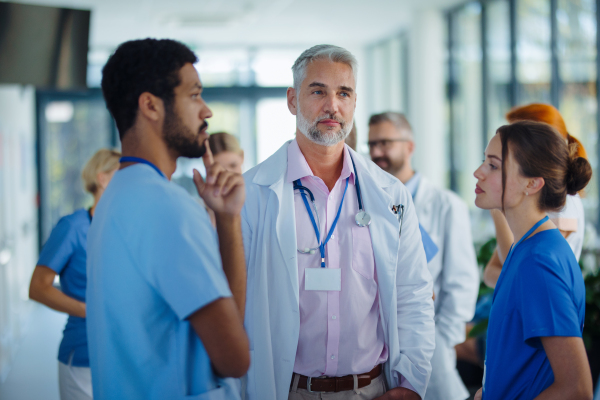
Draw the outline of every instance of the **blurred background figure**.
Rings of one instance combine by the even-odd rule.
[[[214,161],[222,166],[229,171],[242,174],[242,167],[244,160],[244,151],[242,150],[236,137],[226,132],[217,132],[209,135],[209,145],[213,155]],[[202,199],[198,198],[198,200],[204,205],[213,226],[216,227],[216,218],[214,212],[209,208],[205,206]]]
[[[71,214],[60,219],[43,248],[31,279],[29,297],[57,311],[67,313],[69,317],[58,353],[59,367],[59,386],[61,400],[92,399],[92,389],[87,340],[85,294],[86,296],[86,255],[87,233],[93,217],[95,208],[103,193],[119,166],[120,152],[102,148],[88,161],[81,175],[85,189],[95,198],[92,208],[78,210]],[[57,274],[59,276],[60,290],[53,285]]]
[[[219,132],[209,135],[209,144],[215,161],[229,171],[238,173],[242,173],[242,167],[244,160],[244,152],[241,148],[238,141],[235,136],[225,132]]]
[[[465,324],[473,317],[479,284],[479,277],[475,255],[471,237],[469,215],[467,205],[452,192],[434,186],[423,176],[412,168],[412,159],[415,148],[412,128],[403,113],[388,112],[371,116],[369,123],[369,147],[372,160],[383,169],[403,182],[412,194],[420,224],[430,236],[439,249],[439,254],[427,263],[434,282],[436,334],[436,347],[432,361],[432,373],[425,397],[428,400],[463,400],[469,398],[469,393],[464,386],[456,368],[456,354],[453,347],[465,340]]]

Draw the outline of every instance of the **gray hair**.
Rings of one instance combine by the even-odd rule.
[[[388,122],[392,124],[400,133],[408,139],[413,140],[413,132],[410,124],[404,114],[396,112],[383,112],[385,113],[375,114],[370,117],[368,125],[371,126],[379,124],[384,122]]]
[[[358,67],[358,63],[355,57],[346,49],[332,45],[316,45],[304,51],[297,59],[292,67],[293,77],[293,86],[298,92],[301,84],[306,77],[306,70],[308,65],[313,61],[321,59],[328,59],[332,62],[336,62],[343,63],[351,67],[355,81],[356,82]]]

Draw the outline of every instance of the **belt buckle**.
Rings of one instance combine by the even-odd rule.
[[[311,382],[312,378],[310,377],[306,377],[308,378],[307,381],[307,390],[308,392],[313,393],[313,391],[311,389]]]

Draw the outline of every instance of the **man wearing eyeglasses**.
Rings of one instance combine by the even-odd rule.
[[[479,277],[476,259],[472,242],[468,210],[466,204],[452,192],[433,186],[428,180],[413,169],[411,161],[415,146],[412,129],[404,114],[387,112],[371,116],[369,123],[369,149],[372,160],[383,169],[403,182],[412,195],[419,222],[429,234],[439,249],[439,254],[427,263],[434,281],[436,336],[436,347],[432,361],[432,374],[424,400],[463,400],[470,397],[456,369],[456,353],[454,346],[465,341],[465,324],[473,318],[479,283]]]

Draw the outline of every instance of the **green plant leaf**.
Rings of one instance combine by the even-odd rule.
[[[468,335],[469,338],[475,338],[480,336],[486,333],[487,332],[488,324],[489,320],[486,318],[477,323],[471,330]]]

